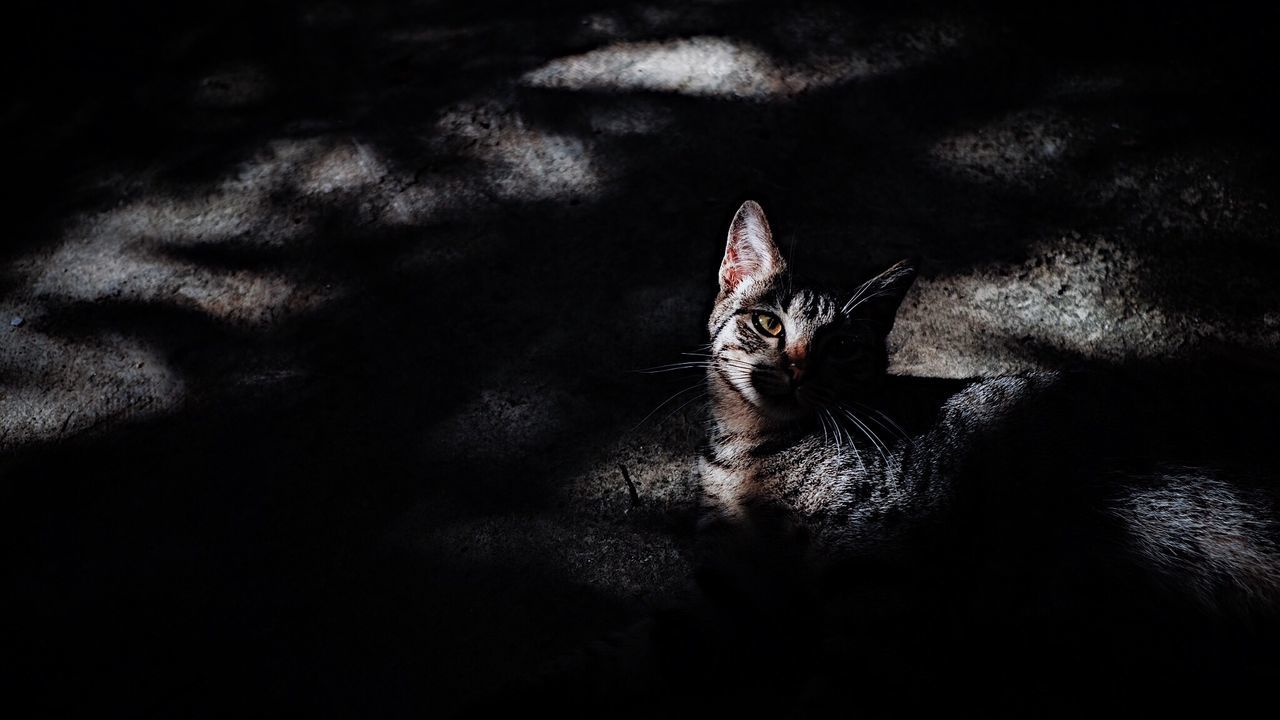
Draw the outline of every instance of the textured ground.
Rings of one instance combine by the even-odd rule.
[[[955,13],[912,3],[889,10],[838,3],[326,3],[269,10],[232,1],[196,12],[137,6],[58,13],[8,32],[11,98],[0,120],[12,140],[10,230],[0,250],[0,454],[26,667],[48,703],[140,701],[153,712],[186,707],[192,696],[232,703],[253,689],[289,705],[402,713],[453,706],[634,619],[684,588],[699,404],[693,391],[650,411],[695,380],[636,374],[701,344],[726,226],[742,199],[760,200],[797,266],[847,267],[850,281],[908,254],[925,262],[894,333],[896,373],[960,377],[1082,361],[1194,355],[1210,346],[1280,351],[1280,201],[1267,18],[1158,6]],[[618,466],[627,466],[642,500],[633,508]]]

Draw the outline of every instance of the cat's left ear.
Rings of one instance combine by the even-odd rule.
[[[781,273],[785,266],[782,256],[773,240],[770,228],[761,206],[749,200],[742,204],[732,221],[719,273],[719,282],[722,293],[729,294],[747,279],[763,280]]]
[[[900,261],[862,285],[844,306],[843,313],[849,317],[862,318],[871,320],[880,336],[887,336],[893,326],[899,306],[913,283],[917,275],[918,259],[913,258]]]

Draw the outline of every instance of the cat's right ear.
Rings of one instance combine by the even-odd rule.
[[[745,281],[751,279],[758,282],[778,274],[784,270],[784,261],[773,240],[769,225],[761,207],[753,201],[745,201],[735,215],[730,227],[724,256],[719,270],[719,284],[723,294],[731,293]]]

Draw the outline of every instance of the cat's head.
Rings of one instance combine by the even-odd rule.
[[[760,205],[748,200],[740,207],[731,224],[719,275],[720,290],[709,322],[712,382],[721,407],[731,406],[748,416],[771,424],[795,422],[813,417],[819,408],[836,408],[866,395],[884,375],[887,366],[886,341],[899,306],[917,273],[913,262],[901,261],[864,283],[853,277],[845,289],[831,290],[803,284],[791,277]]]

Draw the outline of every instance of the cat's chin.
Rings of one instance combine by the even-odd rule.
[[[802,421],[814,415],[814,409],[801,401],[794,395],[783,396],[771,396],[754,405],[757,412],[768,420],[779,423],[792,423]]]

